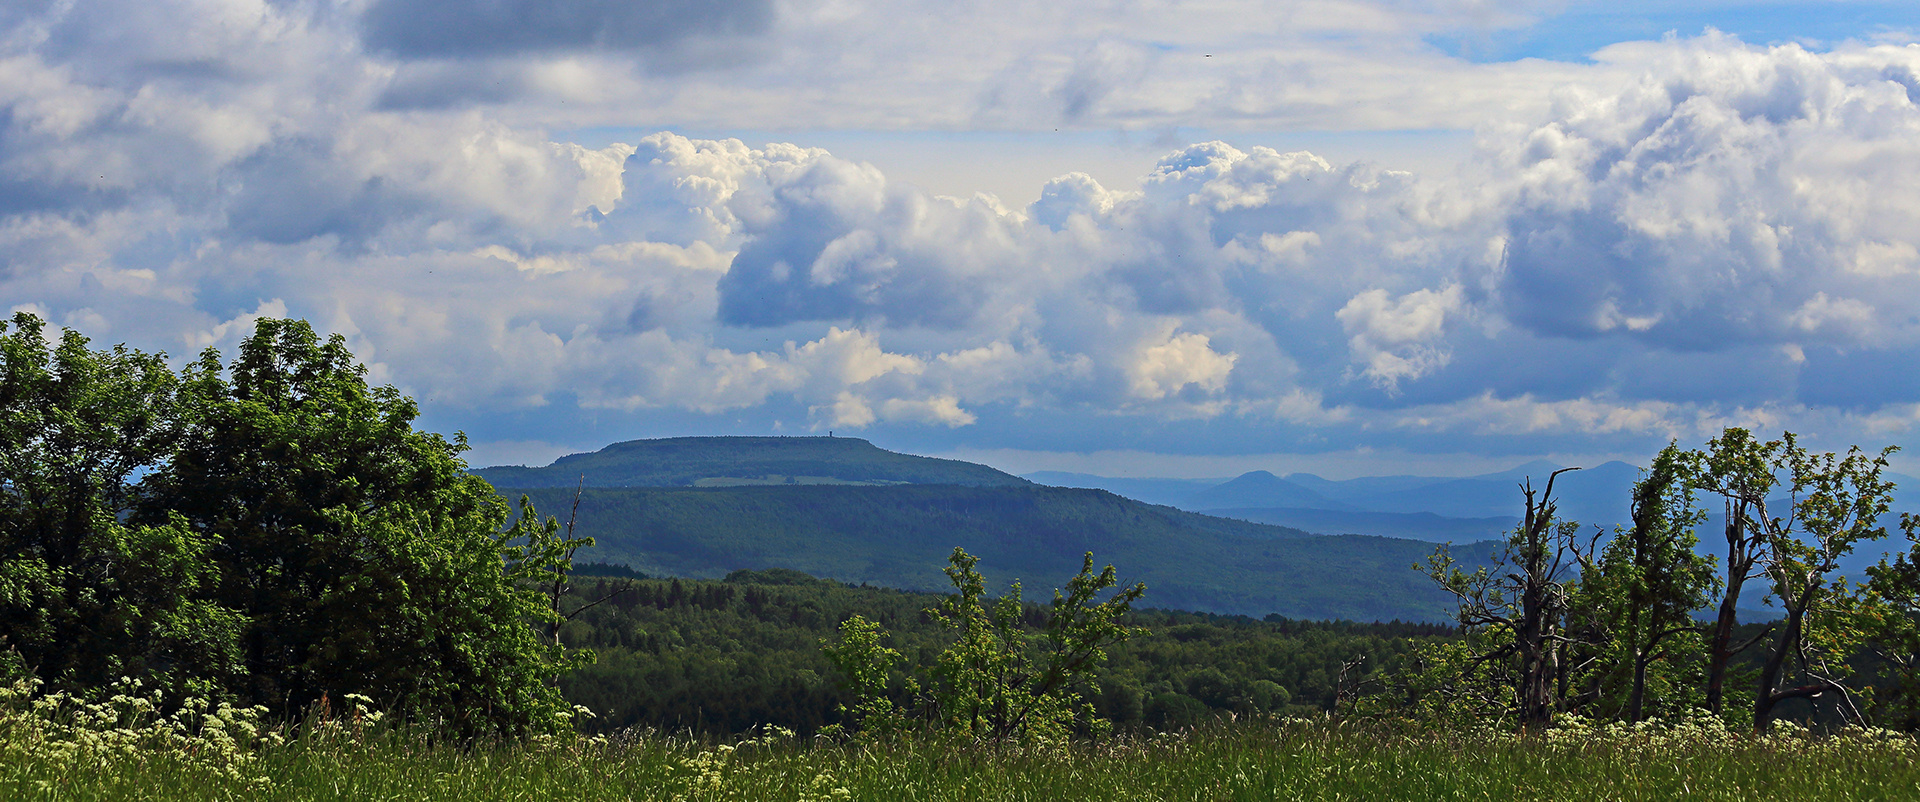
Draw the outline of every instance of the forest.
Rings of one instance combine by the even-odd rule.
[[[1920,706],[1920,565],[1909,552],[1848,578],[1837,567],[1857,544],[1901,530],[1911,543],[1920,521],[1891,514],[1886,450],[1827,453],[1731,427],[1699,447],[1660,450],[1633,490],[1631,524],[1604,533],[1557,515],[1553,473],[1516,488],[1520,524],[1488,554],[1434,550],[1411,572],[1448,600],[1446,622],[1309,621],[1162,610],[1144,571],[1067,538],[1081,571],[1030,576],[1036,599],[958,546],[945,557],[946,588],[907,590],[823,579],[790,569],[739,570],[717,579],[649,575],[601,556],[580,512],[593,493],[506,499],[461,461],[465,441],[415,429],[417,405],[391,386],[372,386],[339,335],[323,339],[304,321],[262,319],[231,359],[212,349],[176,370],[160,355],[106,348],[20,313],[0,338],[0,787],[10,797],[289,798],[470,795],[487,766],[511,764],[521,778],[478,794],[530,798],[560,782],[631,798],[979,798],[1020,798],[1047,787],[1076,800],[1099,788],[1130,789],[1103,798],[1430,795],[1517,796],[1521,789],[1600,789],[1620,798],[1660,798],[1647,779],[1710,780],[1731,798],[1772,793],[1870,799],[1882,783],[1910,783]],[[1724,509],[1725,562],[1697,554],[1707,506]],[[1757,588],[1773,602],[1774,619],[1742,622],[1740,601]],[[1514,769],[1489,785],[1482,760]],[[823,487],[832,495],[888,488]]]

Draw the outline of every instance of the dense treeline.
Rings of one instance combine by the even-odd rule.
[[[0,331],[0,681],[30,677],[55,692],[100,693],[123,678],[181,696],[211,697],[292,717],[326,699],[356,694],[407,719],[436,722],[459,733],[541,731],[565,727],[565,708],[551,682],[575,661],[563,650],[541,643],[530,624],[552,614],[530,584],[561,567],[561,545],[528,509],[510,529],[508,505],[458,459],[465,443],[413,429],[416,405],[389,386],[371,387],[339,336],[323,342],[304,321],[261,320],[230,362],[211,349],[176,372],[157,356],[119,347],[97,351],[72,330],[50,345],[40,320],[22,313]]]
[[[822,581],[792,570],[740,571],[721,581],[580,576],[570,606],[605,597],[610,600],[581,614],[561,630],[571,646],[593,648],[598,660],[568,676],[561,684],[568,698],[597,712],[594,728],[637,726],[736,733],[759,724],[775,724],[806,732],[845,721],[840,709],[856,700],[821,648],[835,639],[840,624],[857,614],[881,625],[910,663],[931,664],[953,638],[927,614],[943,596]],[[1123,620],[1145,632],[1111,649],[1088,695],[1098,714],[1124,728],[1185,726],[1226,713],[1303,713],[1332,710],[1337,693],[1349,694],[1392,671],[1419,645],[1446,639],[1453,628],[1436,624],[1316,622],[1143,609]],[[1029,626],[1040,625],[1044,605],[1025,605]]]

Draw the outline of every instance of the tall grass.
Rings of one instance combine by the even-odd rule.
[[[251,757],[236,764],[173,748],[35,750],[17,724],[1,730],[0,799],[570,800],[1216,800],[1757,799],[1882,800],[1920,796],[1919,746],[1908,736],[1861,731],[1821,737],[1795,731],[1759,738],[1693,724],[1638,728],[1576,726],[1532,737],[1498,732],[1437,732],[1392,725],[1295,720],[1224,723],[1176,734],[1039,748],[960,744],[927,737],[874,745],[801,740],[777,733],[726,744],[652,734],[468,746],[442,744],[402,731],[334,724],[256,747]]]

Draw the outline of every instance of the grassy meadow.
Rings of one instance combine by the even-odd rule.
[[[270,738],[250,749],[197,749],[194,744],[61,746],[16,719],[8,729],[0,769],[0,799],[516,800],[1189,800],[1486,800],[1697,800],[1816,799],[1828,801],[1912,798],[1920,787],[1919,748],[1910,736],[1863,732],[1817,737],[1791,730],[1761,738],[1711,727],[1565,728],[1534,737],[1490,732],[1445,733],[1375,724],[1301,720],[1223,722],[1172,734],[1043,748],[974,745],[926,739],[851,745],[776,733],[722,742],[649,734],[526,742],[511,746],[437,745],[396,732],[359,732],[337,722],[286,740]]]

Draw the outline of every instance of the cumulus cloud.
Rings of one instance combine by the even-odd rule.
[[[1361,372],[1377,386],[1396,391],[1402,379],[1416,379],[1445,367],[1451,354],[1441,346],[1448,315],[1458,315],[1464,308],[1464,295],[1458,285],[1439,292],[1423,289],[1393,300],[1383,289],[1373,289],[1356,295],[1335,314],[1350,335],[1349,346],[1354,360],[1364,366]]]
[[[1400,63],[1375,66],[1365,87],[1328,76],[1357,56],[1315,49],[1304,66],[1274,46],[1210,42],[1207,21],[1135,6],[1065,43],[1056,7],[950,7],[955,38],[1031,29],[969,66],[910,53],[926,36],[876,46],[856,4],[563,6],[502,36],[533,8],[507,4],[321,6],[251,0],[171,0],[157,4],[46,4],[9,12],[0,76],[0,302],[149,349],[227,347],[259,316],[292,314],[346,335],[373,372],[459,420],[724,420],[737,427],[886,428],[1083,445],[1100,436],[1212,437],[1217,449],[1435,436],[1657,440],[1733,421],[1884,432],[1911,425],[1920,385],[1883,370],[1920,351],[1920,192],[1906,179],[1920,169],[1920,57],[1912,47],[1754,47],[1720,35],[1608,48],[1590,65],[1474,65],[1422,54],[1468,96],[1449,106]],[[990,196],[935,197],[843,152],[662,133],[591,148],[554,132],[666,110],[741,126],[772,119],[921,126],[1001,120],[1096,125],[1218,118],[1295,124],[1358,106],[1342,125],[1452,124],[1500,115],[1459,175],[1427,175],[1218,140],[1172,149],[1133,187],[1067,172],[1018,210]],[[1518,24],[1529,6],[1334,4],[1345,16],[1307,26],[1408,41],[1449,26]],[[821,42],[768,48],[770,62],[658,79],[651,54],[718,37],[822,35]],[[573,443],[575,434],[537,431],[498,440]],[[1270,4],[1228,5],[1251,20],[1276,18]],[[1165,49],[1119,34],[1159,25]],[[1466,74],[1519,76],[1498,93]]]
[[[1503,219],[1509,234],[1507,257],[1497,273],[1486,277],[1508,318],[1535,329],[1569,337],[1622,335],[1678,349],[1741,341],[1790,342],[1810,337],[1863,344],[1876,334],[1852,313],[1850,325],[1825,325],[1838,303],[1859,313],[1857,297],[1893,298],[1902,311],[1911,310],[1910,257],[1920,225],[1920,198],[1887,180],[1920,166],[1920,109],[1893,75],[1905,74],[1920,57],[1912,48],[1861,48],[1820,55],[1791,45],[1762,50],[1713,34],[1702,39],[1660,47],[1621,46],[1603,56],[1651,61],[1643,79],[1622,94],[1602,95],[1571,89],[1559,95],[1551,119],[1502,141],[1485,168],[1511,181]],[[1919,330],[1895,313],[1881,318],[1901,321],[1891,336],[1908,340]]]
[[[1219,353],[1212,349],[1208,335],[1189,332],[1175,334],[1170,327],[1162,336],[1142,344],[1136,351],[1135,358],[1128,367],[1131,393],[1138,398],[1156,400],[1178,393],[1190,387],[1202,393],[1217,393],[1224,389],[1237,357],[1234,353]]]

